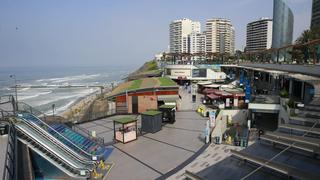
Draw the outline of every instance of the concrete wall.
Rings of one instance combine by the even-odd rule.
[[[18,147],[18,165],[16,173],[17,173],[17,178],[20,180],[26,180],[35,179],[34,176],[32,164],[30,153],[28,146],[18,141],[17,145]]]
[[[222,116],[227,116],[229,119],[231,116],[232,123],[247,124],[248,110],[221,110],[222,114]]]
[[[132,96],[128,96],[127,99],[128,109],[128,113],[132,113]]]
[[[220,111],[216,119],[216,125],[213,129],[211,135],[211,137],[220,137],[221,140],[222,138],[222,136],[225,132],[227,128],[227,123],[229,118],[231,118],[231,122],[235,124],[236,123],[247,125],[248,110],[224,110],[224,109]]]
[[[157,103],[157,96],[153,95],[154,96],[138,96],[138,104],[139,102],[138,108],[138,112],[140,113],[144,112],[149,109],[157,109],[158,104]]]

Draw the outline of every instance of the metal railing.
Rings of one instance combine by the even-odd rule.
[[[72,130],[73,130],[78,133],[84,135],[91,140],[101,145],[102,146],[104,146],[104,138],[100,137],[101,136],[96,135],[96,137],[94,137],[92,136],[92,132],[79,126],[75,124],[72,126]]]
[[[5,96],[0,96],[0,108],[2,111],[13,112],[13,113],[16,112],[17,108],[17,104],[13,96],[11,95],[3,95]]]

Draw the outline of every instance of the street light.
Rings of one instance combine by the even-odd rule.
[[[10,75],[10,78],[14,79],[15,87],[15,97],[16,105],[16,109],[18,107],[17,104],[18,106],[18,101],[17,88],[17,82],[16,77],[13,73],[13,75]]]
[[[55,105],[56,104],[52,104],[52,115],[54,118]]]

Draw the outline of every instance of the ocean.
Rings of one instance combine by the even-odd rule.
[[[64,111],[80,99],[85,97],[91,94],[100,92],[100,88],[96,87],[66,88],[60,88],[55,86],[81,85],[79,86],[111,86],[111,83],[116,84],[121,82],[129,73],[133,71],[134,67],[129,67],[122,66],[124,67],[26,67],[4,68],[0,67],[0,96],[9,94],[14,95],[14,88],[10,88],[15,86],[14,79],[9,77],[11,75],[15,75],[18,86],[33,86],[37,85],[48,86],[45,88],[32,88],[28,87],[22,88],[18,88],[18,101],[24,102],[45,113],[48,114],[52,113],[52,105],[55,104],[55,113],[58,114]]]

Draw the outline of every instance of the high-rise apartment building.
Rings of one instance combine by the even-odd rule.
[[[272,42],[272,19],[266,18],[259,18],[261,19],[247,24],[246,41],[246,51],[256,51],[263,50],[271,48]]]
[[[194,56],[193,55],[192,60],[198,60],[205,59],[205,56],[200,54],[206,52],[206,37],[205,33],[191,33],[189,37],[190,37],[190,53],[193,54],[198,54],[198,56]]]
[[[213,53],[227,53],[234,54],[235,44],[235,31],[233,25],[232,25],[230,20],[219,18],[214,18],[206,21],[206,52]]]
[[[312,11],[311,24],[311,28],[316,26],[320,26],[320,0],[313,0],[312,7]]]
[[[200,22],[193,21],[189,19],[183,18],[185,19],[176,20],[171,23],[170,24],[170,52],[173,53],[189,53],[190,51],[190,35],[193,33],[200,33],[201,29]]]

